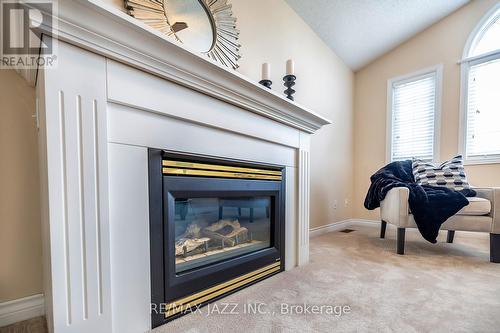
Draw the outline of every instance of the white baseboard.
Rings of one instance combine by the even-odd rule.
[[[350,219],[351,223],[351,226],[354,226],[359,225],[357,226],[366,225],[372,226],[375,224],[380,225],[381,221],[380,220],[364,219]]]
[[[19,299],[14,300],[0,303],[0,327],[6,326],[17,322],[44,315],[45,313],[44,298],[44,294],[39,294],[30,296]]]
[[[309,231],[309,237],[311,238],[316,237],[322,235],[326,233],[337,231],[347,228],[350,220],[344,220],[342,221],[336,222],[318,227],[312,228]]]
[[[342,230],[353,226],[360,225],[369,225],[380,224],[380,220],[357,219],[349,219],[337,222],[336,222],[318,227],[312,228],[309,231],[309,237],[311,238],[315,237],[331,232]]]

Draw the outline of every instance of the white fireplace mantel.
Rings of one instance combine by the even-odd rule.
[[[279,165],[286,167],[285,252],[285,269],[307,263],[309,259],[309,156],[310,135],[322,126],[330,123],[327,119],[212,61],[168,40],[159,33],[123,13],[96,0],[59,1],[58,16],[53,18],[53,27],[45,26],[40,27],[56,43],[57,67],[38,70],[36,87],[40,129],[39,134],[41,176],[45,295],[47,317],[50,332],[103,332],[130,333],[147,331],[150,327],[149,211],[148,206],[147,147]]]
[[[50,35],[55,35],[59,39],[103,55],[109,58],[122,62],[201,92],[309,133],[313,133],[321,127],[331,123],[328,119],[304,107],[285,98],[238,73],[219,64],[200,54],[193,52],[179,43],[174,42],[159,32],[121,11],[98,0],[73,0],[69,1],[59,1],[57,15],[54,19],[52,26],[41,26],[42,31]]]

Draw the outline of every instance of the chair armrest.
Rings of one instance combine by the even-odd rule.
[[[385,198],[380,204],[381,219],[384,221],[397,226],[400,226],[407,221],[409,213],[408,205],[409,193],[409,189],[405,187],[397,187],[392,189],[387,193]]]
[[[492,230],[491,232],[496,234],[500,234],[500,188],[472,188],[477,192],[477,196],[489,200],[491,203],[491,210],[490,214],[493,220],[492,226]]]

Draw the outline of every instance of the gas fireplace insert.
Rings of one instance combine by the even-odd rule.
[[[284,269],[285,167],[169,152],[150,148],[149,153],[150,241],[152,328],[157,326],[277,273]]]

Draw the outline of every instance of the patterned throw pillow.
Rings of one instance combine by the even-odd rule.
[[[446,161],[439,165],[414,158],[412,162],[413,175],[417,184],[421,185],[442,186],[457,190],[468,189],[470,186],[467,180],[463,164],[463,159],[461,155],[458,155],[448,161]]]

